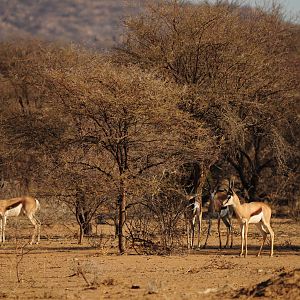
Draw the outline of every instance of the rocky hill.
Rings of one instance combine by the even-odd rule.
[[[0,0],[0,39],[6,39],[14,37],[36,37],[49,40],[53,40],[70,41],[102,49],[110,48],[118,43],[123,29],[122,23],[125,17],[135,14],[139,11],[141,6],[137,5],[137,1],[109,0]]]

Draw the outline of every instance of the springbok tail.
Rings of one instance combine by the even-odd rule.
[[[37,211],[41,210],[40,209],[40,204],[39,200],[35,199],[37,207]]]

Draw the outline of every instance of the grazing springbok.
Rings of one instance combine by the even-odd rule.
[[[34,226],[34,230],[30,244],[34,243],[37,234],[36,244],[40,241],[40,228],[41,224],[39,220],[36,218],[35,214],[40,208],[40,204],[38,200],[28,196],[22,196],[24,197],[11,198],[13,199],[0,200],[0,208],[1,224],[0,222],[1,230],[1,236],[0,240],[3,244],[5,241],[5,233],[6,221],[7,217],[14,216],[19,216],[23,212],[29,219]]]
[[[210,199],[208,211],[208,228],[206,240],[203,247],[204,249],[207,245],[208,238],[211,234],[212,218],[218,218],[218,227],[219,245],[219,249],[223,248],[222,247],[221,234],[220,227],[221,219],[226,226],[227,232],[227,236],[226,243],[224,247],[225,249],[229,243],[229,237],[231,237],[230,249],[233,245],[233,230],[232,226],[233,208],[230,206],[223,206],[224,195],[226,195],[229,188],[229,179],[224,179],[218,183],[211,194]],[[210,183],[209,186],[211,188]]]
[[[202,215],[202,201],[198,199],[198,195],[189,195],[185,198],[187,198],[187,203],[184,214],[185,214],[187,233],[187,245],[188,249],[193,248],[194,244],[195,230],[195,226],[197,222],[197,230],[198,238],[197,243],[198,249],[200,246],[201,231]]]
[[[247,256],[247,245],[248,225],[254,223],[257,227],[263,236],[263,240],[257,256],[260,256],[263,247],[268,233],[270,234],[271,239],[270,256],[273,256],[274,236],[274,232],[270,226],[271,214],[271,208],[266,204],[262,202],[253,202],[241,204],[239,198],[230,185],[229,190],[227,194],[227,199],[223,203],[224,206],[232,206],[234,210],[241,227],[241,251],[240,256]],[[245,254],[244,251],[244,244],[245,246]]]

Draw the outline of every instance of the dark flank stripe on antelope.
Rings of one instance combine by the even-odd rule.
[[[11,205],[7,206],[6,210],[9,210],[14,208],[20,205],[21,204],[23,204],[23,201],[21,200],[17,202],[16,202]]]
[[[257,215],[258,215],[262,212],[262,208],[260,207],[259,209],[251,213],[250,217]]]

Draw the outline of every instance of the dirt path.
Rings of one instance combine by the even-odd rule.
[[[7,299],[150,299],[200,299],[219,299],[221,293],[223,299],[230,299],[233,292],[241,288],[246,288],[284,272],[300,268],[299,233],[299,224],[291,221],[286,223],[280,222],[274,225],[277,235],[275,251],[275,256],[270,258],[266,249],[261,257],[256,257],[258,239],[254,233],[250,239],[249,255],[247,259],[238,257],[239,248],[236,239],[234,248],[220,251],[216,250],[217,240],[214,236],[210,242],[210,248],[197,250],[182,255],[160,256],[129,255],[119,256],[115,253],[115,249],[93,249],[88,245],[78,246],[75,240],[67,239],[43,240],[39,246],[25,247],[29,252],[21,256],[12,241],[0,248],[0,298]],[[293,232],[287,240],[286,232]]]

